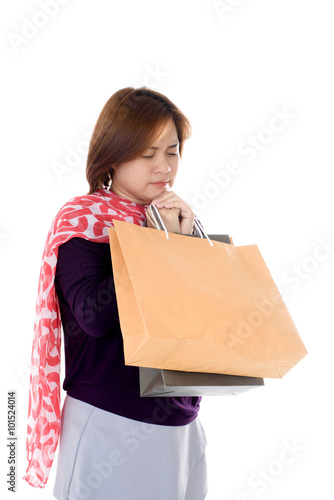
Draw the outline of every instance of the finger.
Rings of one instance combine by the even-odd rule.
[[[152,200],[152,203],[156,205],[157,204],[163,202],[164,202],[168,199],[172,197],[174,197],[178,198],[173,191],[168,191],[161,194]]]
[[[180,233],[181,229],[180,228],[180,223],[179,216],[180,210],[178,209],[158,209],[158,210],[167,230],[176,233]]]
[[[193,218],[191,219],[182,218],[180,222],[180,228],[181,234],[192,234],[193,230],[193,223],[194,219]]]
[[[174,216],[179,217],[181,213],[181,210],[177,208],[162,208],[158,209],[159,212],[162,217],[172,217]]]
[[[182,200],[172,201],[169,200],[168,203],[164,203],[164,208],[169,209],[178,208],[180,211],[181,216],[184,218],[190,218],[194,217],[194,214],[190,207],[184,202]]]
[[[170,208],[174,206],[183,206],[184,210],[191,210],[191,208],[182,199],[175,195],[174,195],[157,202],[155,204],[158,208],[163,207]]]

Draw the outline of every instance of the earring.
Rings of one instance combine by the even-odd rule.
[[[113,169],[109,170],[111,171],[108,171],[107,175],[107,179],[108,179],[107,185],[110,187],[112,183],[112,177]]]

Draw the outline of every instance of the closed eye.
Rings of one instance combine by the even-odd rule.
[[[150,155],[152,156],[143,156],[143,158],[153,158],[154,155]],[[168,155],[177,156],[177,153],[168,153]]]

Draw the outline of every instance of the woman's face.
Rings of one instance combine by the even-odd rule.
[[[139,157],[133,160],[124,163],[114,168],[110,190],[120,196],[132,201],[142,206],[150,204],[152,200],[160,194],[172,187],[177,173],[179,162],[179,145],[177,133],[174,121],[172,119],[155,143]]]

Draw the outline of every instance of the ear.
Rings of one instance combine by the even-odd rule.
[[[114,165],[114,166],[110,168],[110,172],[111,178],[112,176],[115,170],[116,172],[121,165]]]

